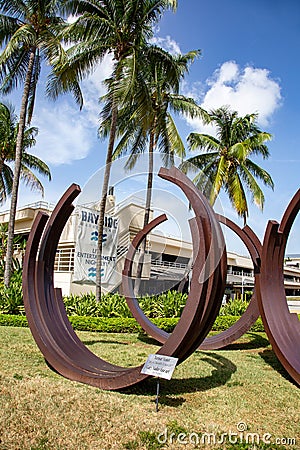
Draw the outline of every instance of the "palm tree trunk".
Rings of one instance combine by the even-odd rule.
[[[97,262],[96,267],[96,301],[100,302],[101,298],[101,271],[102,249],[102,239],[104,224],[104,220],[106,203],[108,191],[111,168],[114,145],[117,127],[118,108],[115,103],[112,108],[112,114],[111,127],[110,131],[108,148],[107,152],[103,183],[102,188],[102,194],[101,198],[99,215],[98,230]]]
[[[147,189],[146,198],[144,219],[143,226],[144,227],[149,223],[151,208],[152,193],[153,181],[153,171],[154,163],[153,152],[155,147],[154,134],[153,130],[150,135],[149,149],[148,172]],[[140,288],[143,267],[144,261],[144,257],[146,250],[146,237],[141,244],[139,261],[137,269],[136,281],[134,290],[135,292],[135,296],[138,296]]]
[[[9,286],[12,268],[13,250],[13,244],[15,223],[15,219],[17,207],[18,194],[20,177],[23,143],[24,133],[26,122],[27,107],[34,64],[35,58],[35,49],[31,49],[27,71],[21,103],[18,132],[16,142],[16,148],[13,183],[12,187],[10,211],[8,227],[7,247],[6,256],[4,278],[5,286]]]

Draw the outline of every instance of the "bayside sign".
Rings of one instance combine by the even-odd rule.
[[[90,282],[94,284],[96,277],[98,230],[99,211],[87,208],[77,207],[78,223],[74,259],[74,269],[73,282],[82,283]],[[118,223],[118,219],[109,215],[105,215],[102,239],[103,245],[102,249],[101,272],[101,282],[103,286],[108,285],[115,270],[117,257]]]

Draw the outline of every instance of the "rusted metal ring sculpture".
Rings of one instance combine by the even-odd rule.
[[[255,322],[259,316],[259,311],[256,294],[254,293],[244,314],[230,327],[226,330],[220,333],[205,339],[200,346],[200,350],[209,350],[218,349],[228,345],[235,341],[248,331]],[[134,296],[132,288],[130,290],[127,280],[131,275],[128,265],[124,265],[122,289],[127,301],[127,303],[133,315],[144,330],[152,337],[162,344],[168,339],[169,334],[152,323],[145,315],[141,309],[137,300]],[[217,213],[216,218],[223,224],[227,226],[239,236],[249,251],[254,267],[255,280],[257,280],[260,270],[261,243],[256,235],[248,225],[242,229],[229,219]],[[137,250],[139,244],[153,228],[163,221],[158,218],[151,222],[148,227],[142,230],[138,233],[133,241],[129,252],[127,256],[128,260],[133,260],[135,251]],[[162,219],[166,221],[166,216]]]
[[[242,315],[232,326],[218,334],[206,338],[203,342],[200,347],[201,350],[212,350],[221,348],[234,342],[247,332],[256,321],[260,314],[255,289],[248,306],[246,310]],[[250,255],[254,268],[255,287],[260,273],[261,252],[262,246],[257,236],[252,229],[248,226],[241,228],[231,220],[219,214],[215,214],[220,222],[230,228],[242,241],[245,245]]]
[[[219,260],[221,255],[215,253],[216,249],[212,246],[208,249],[197,230],[196,224],[199,219],[196,214],[196,218],[190,220],[190,224],[192,236],[194,259],[193,266],[194,264],[193,276],[198,267],[198,263],[196,259],[201,251],[203,258],[202,263],[206,268],[206,272],[202,272],[201,278],[206,281],[208,277],[210,278],[209,289],[211,293],[207,292],[202,306],[203,313],[198,324],[199,329],[202,329],[203,340],[210,330],[220,308],[219,302],[216,309],[209,300],[219,292],[219,298],[223,298],[227,265],[227,261],[222,263],[222,285],[216,284],[213,275],[214,268],[218,269]],[[159,342],[165,343],[170,335],[152,323],[149,319],[143,312],[137,300],[134,295],[131,274],[132,264],[137,247],[151,230],[167,218],[163,215],[155,219],[136,235],[132,242],[125,261],[122,279],[122,289],[129,307],[134,317],[145,331]],[[174,167],[170,170],[162,169],[159,172],[159,176],[176,184],[183,190],[190,201],[195,212],[196,210],[194,200],[199,193],[191,181],[180,171]],[[221,245],[225,249],[225,245],[220,227],[214,216],[215,223],[219,233],[221,232],[218,239],[217,245]],[[196,295],[190,291],[189,298]],[[200,250],[200,241],[203,248]],[[187,308],[185,307],[183,314]],[[207,207],[210,208],[207,202]],[[202,223],[204,221],[202,216]]]
[[[292,225],[300,209],[300,189],[295,195],[288,206],[282,219],[280,225],[274,221],[269,221],[264,237],[261,266],[261,274],[259,279],[258,300],[260,311],[264,325],[265,330],[272,345],[273,350],[284,367],[293,379],[300,385],[300,323],[296,314],[290,314],[285,296],[283,268],[286,245]]]
[[[64,306],[60,289],[54,289],[53,280],[54,262],[57,245],[63,229],[74,208],[72,203],[81,190],[77,185],[72,185],[58,203],[49,220],[47,214],[39,213],[35,220],[28,240],[23,269],[23,288],[25,309],[31,331],[36,342],[48,363],[59,373],[67,378],[105,389],[118,389],[133,385],[148,377],[140,373],[141,367],[127,368],[117,366],[109,363],[93,354],[80,340],[69,323]],[[196,350],[208,333],[219,311],[224,290],[226,275],[226,250],[220,225],[206,199],[178,169],[173,168],[169,170],[162,169],[159,174],[164,178],[176,183],[186,194],[195,212],[195,217],[191,223],[192,234],[194,241],[195,266],[193,272],[190,292],[185,309],[178,324],[158,353],[179,358],[179,363],[183,361]],[[125,266],[131,271],[132,260],[127,259]],[[201,240],[203,247],[200,252],[198,244]]]

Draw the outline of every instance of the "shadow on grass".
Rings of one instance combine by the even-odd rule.
[[[233,343],[219,350],[248,350],[255,349],[264,348],[270,345],[269,340],[263,336],[257,333],[249,333],[248,331],[247,336],[251,336],[251,340],[247,342],[239,342]]]
[[[293,384],[298,387],[297,383],[295,382],[282,365],[272,350],[267,349],[259,353],[259,355],[266,363],[266,364],[270,366],[287,380]]]
[[[182,404],[186,402],[186,398],[182,397],[169,396],[162,393],[159,397],[159,404],[162,405],[176,408],[177,407],[181,406]],[[154,403],[156,403],[156,399],[152,399],[154,400],[150,400]]]
[[[139,333],[138,335],[138,339],[143,342],[150,345],[155,345],[159,347],[162,345],[158,342],[158,341],[144,333]]]
[[[250,340],[246,342],[239,342],[233,343],[227,346],[220,349],[221,350],[247,350],[263,348],[267,347],[270,344],[267,338],[260,334],[256,333],[252,333],[248,332],[246,336],[251,336]],[[139,340],[147,344],[161,346],[161,344],[157,341],[145,334],[141,333],[137,336]],[[214,333],[217,334],[219,333]]]
[[[184,402],[180,399],[173,399],[165,396],[173,395],[174,396],[181,394],[191,393],[199,391],[206,391],[226,384],[238,367],[227,358],[215,353],[210,352],[200,353],[199,351],[200,359],[210,365],[214,368],[209,376],[201,377],[182,378],[178,379],[174,378],[169,381],[161,379],[160,381],[161,389],[161,398],[160,403],[169,402],[169,406],[177,407]],[[134,387],[122,390],[122,393],[149,396],[155,395],[156,390],[156,380],[153,378],[146,380]]]

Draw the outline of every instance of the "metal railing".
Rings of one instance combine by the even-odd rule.
[[[118,260],[125,254],[126,254],[129,248],[130,242],[130,233],[128,232],[123,235],[124,236],[119,237],[119,239],[117,249],[117,260]]]
[[[238,271],[228,270],[227,274],[230,275],[235,275],[245,277],[253,278],[254,276],[254,272],[250,272]]]
[[[52,211],[54,209],[55,205],[56,204],[44,201],[39,201],[35,202],[23,205],[18,208],[18,211],[25,209],[43,209],[48,211]],[[11,211],[9,210],[3,210],[5,211],[1,211],[0,214],[7,214]]]
[[[68,248],[61,248],[56,251],[54,270],[57,272],[74,272],[74,259],[75,249],[70,247]],[[169,268],[185,270],[187,268],[187,264],[166,261],[152,260],[151,265],[157,268]],[[117,249],[117,260],[120,260],[127,252],[129,248],[130,242],[130,234],[126,233],[119,241]]]
[[[75,248],[65,248],[61,249],[58,249],[56,252],[54,267],[54,271],[59,272],[73,272],[74,270],[74,258]]]
[[[145,201],[144,199],[133,194],[127,198],[126,198],[117,204],[116,203],[115,209],[115,213],[117,213],[123,208],[131,204],[133,204],[143,208],[145,208]],[[151,209],[153,206],[151,202],[151,204]]]
[[[156,260],[152,260],[151,263],[152,266],[159,267],[171,268],[186,269],[188,265],[186,264],[174,262],[164,261]]]

